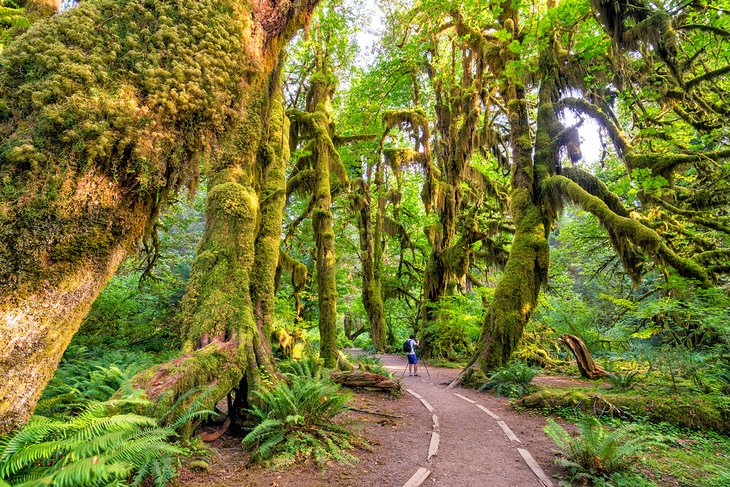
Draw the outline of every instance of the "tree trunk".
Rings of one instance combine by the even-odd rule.
[[[608,372],[593,361],[591,354],[584,342],[576,336],[568,334],[560,336],[560,340],[568,347],[575,357],[581,376],[592,380],[609,376]]]
[[[332,143],[331,102],[334,88],[329,73],[323,71],[313,78],[307,109],[311,114],[312,134],[314,138],[313,161],[315,176],[313,200],[314,206],[312,220],[315,242],[319,315],[318,321],[320,336],[320,356],[328,368],[335,368],[338,362],[337,329],[336,255],[334,245],[334,232],[332,226],[331,198],[330,169],[338,162],[339,157]]]
[[[367,312],[370,326],[370,334],[374,348],[379,352],[384,352],[386,343],[386,327],[382,294],[382,287],[380,271],[380,260],[382,256],[382,216],[380,200],[376,214],[375,232],[373,232],[371,209],[371,195],[369,186],[365,180],[359,179],[356,183],[356,190],[352,197],[356,200],[355,206],[358,216],[357,220],[360,240],[362,276],[363,283],[362,288],[362,297],[364,306]]]
[[[317,284],[319,307],[320,356],[324,361],[326,367],[335,367],[337,363],[337,297],[335,269],[336,259],[334,244],[334,233],[332,227],[331,199],[329,163],[328,158],[320,156],[317,160],[317,173],[315,187],[315,209],[312,217],[316,250]]]
[[[475,358],[476,363],[485,372],[504,366],[510,359],[522,336],[524,328],[537,304],[540,287],[546,282],[549,265],[549,247],[547,237],[551,223],[535,190],[536,180],[547,177],[556,166],[557,153],[543,118],[539,115],[534,160],[525,89],[514,80],[509,80],[503,92],[510,123],[510,145],[512,152],[512,175],[511,212],[516,230],[508,260],[502,276],[496,286],[494,298],[486,314]],[[551,74],[549,70],[539,92],[539,109],[544,110],[552,104]],[[517,11],[506,5],[502,17],[503,24],[509,20],[514,26],[518,25]],[[510,58],[517,56],[511,52]],[[510,59],[503,60],[506,64]]]
[[[261,382],[262,370],[272,378],[277,375],[269,338],[272,332],[274,279],[277,263],[285,187],[284,168],[288,154],[288,123],[283,110],[279,73],[270,77],[265,71],[249,88],[247,101],[242,108],[246,116],[224,146],[222,156],[213,166],[206,205],[206,228],[193,265],[183,301],[184,357],[143,372],[136,377],[135,385],[145,389],[150,399],[160,397],[161,384],[170,392],[160,407],[165,407],[193,387],[212,387],[212,391],[203,390],[199,393],[207,393],[204,406],[211,407],[232,390],[236,391],[233,411],[228,414],[236,416],[253,401],[252,393]]]
[[[294,33],[314,7],[314,0],[278,8],[266,2],[239,2],[231,0],[204,0],[197,2],[160,2],[152,11],[142,1],[86,0],[70,11],[34,25],[27,33],[5,49],[0,74],[0,180],[3,186],[0,203],[0,338],[5,345],[0,353],[0,372],[5,379],[0,387],[0,434],[18,427],[31,416],[38,397],[94,299],[130,249],[152,224],[171,193],[197,180],[201,156],[209,155],[230,127],[242,127],[251,108],[246,101],[265,98],[250,92],[267,88],[255,79],[267,79],[277,61],[280,47]],[[225,218],[255,210],[259,201],[233,163],[213,176],[217,187],[211,189],[216,213]],[[230,264],[252,258],[253,254],[216,245],[220,220],[209,234],[211,246],[202,261],[209,270],[224,270]],[[186,340],[190,349],[214,337],[217,330],[206,333],[202,324],[193,319]],[[253,242],[252,225],[248,215],[236,224]],[[223,231],[225,243],[239,243],[241,239]],[[153,21],[140,17],[139,11],[151,13]],[[162,32],[170,41],[160,46],[159,37]],[[239,283],[244,271],[236,270],[233,274]],[[242,137],[237,140],[245,146],[249,141]],[[238,333],[239,343],[248,339]]]
[[[374,373],[358,370],[343,372],[334,372],[329,375],[330,379],[336,383],[347,387],[362,388],[371,388],[392,391],[398,391],[402,388],[400,382]]]

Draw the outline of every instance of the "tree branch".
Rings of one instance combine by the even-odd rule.
[[[573,98],[563,98],[556,103],[556,112],[565,109],[570,109],[584,114],[591,117],[598,122],[600,126],[607,130],[614,146],[622,157],[631,152],[632,148],[620,128],[616,126],[607,113],[597,106],[584,100]]]
[[[656,232],[642,224],[638,220],[621,216],[612,211],[601,199],[590,194],[573,181],[563,176],[553,176],[545,181],[545,185],[557,187],[564,197],[584,210],[595,215],[612,236],[612,240],[615,247],[620,243],[617,239],[629,241],[647,252],[658,260],[667,263],[679,272],[683,276],[699,280],[704,287],[709,287],[710,283],[707,271],[694,260],[679,256],[667,246]],[[621,257],[621,248],[616,248]]]

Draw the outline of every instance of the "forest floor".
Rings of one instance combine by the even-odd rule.
[[[420,377],[410,377],[405,372],[405,356],[381,355],[383,362],[396,377],[401,379],[405,393],[397,398],[380,392],[360,391],[354,393],[352,407],[369,412],[351,411],[345,421],[370,444],[370,449],[360,449],[355,453],[360,461],[353,465],[330,464],[323,470],[314,465],[296,466],[283,470],[273,470],[249,463],[247,454],[241,450],[240,439],[223,437],[210,445],[214,451],[211,473],[195,473],[183,469],[178,483],[185,486],[290,487],[340,486],[345,487],[401,487],[422,467],[431,473],[423,485],[438,485],[446,487],[527,487],[544,485],[523,459],[517,448],[527,450],[548,477],[557,472],[552,463],[555,445],[543,432],[544,417],[513,411],[507,399],[462,388],[447,389],[446,383],[457,375],[460,370],[420,366]],[[434,449],[434,430],[439,434],[437,454],[429,460],[429,451]]]

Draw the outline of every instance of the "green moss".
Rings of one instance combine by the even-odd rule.
[[[120,238],[104,238],[105,226],[111,221],[123,233],[139,235],[146,226],[138,214],[154,217],[167,196],[183,185],[197,180],[200,156],[225,134],[226,129],[239,117],[244,88],[241,82],[248,65],[247,41],[251,19],[242,3],[229,0],[206,0],[198,2],[158,2],[152,9],[145,0],[99,0],[85,2],[65,13],[37,23],[4,50],[0,76],[0,187],[0,213],[4,230],[0,235],[0,288],[11,281],[22,286],[54,271],[54,262],[37,257],[44,254],[64,263],[60,271],[67,272],[69,263],[80,262],[83,255],[104,255]],[[78,237],[79,229],[87,229],[84,236]]]
[[[522,398],[517,402],[518,406],[549,411],[555,411],[565,408],[580,410],[592,414],[607,413],[620,416],[625,412],[634,418],[639,418],[658,423],[664,422],[697,430],[709,429],[725,434],[730,433],[730,400],[726,397],[698,394],[686,395],[640,391],[620,393],[587,389],[544,389]],[[610,409],[608,403],[620,409]]]

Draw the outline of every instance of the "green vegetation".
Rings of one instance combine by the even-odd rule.
[[[572,486],[574,481],[584,482],[589,481],[594,485],[611,485],[612,476],[637,468],[636,462],[639,458],[640,454],[650,446],[656,443],[653,439],[636,434],[637,430],[637,425],[624,425],[612,431],[606,431],[599,421],[591,416],[586,416],[578,424],[578,434],[574,437],[570,436],[563,428],[552,420],[548,418],[548,424],[545,428],[545,432],[556,444],[560,449],[560,455],[556,461],[560,465],[567,468],[571,474],[570,480]]]
[[[396,352],[407,335],[417,336],[421,358],[464,369],[455,382],[513,398],[516,407],[562,416],[580,424],[576,439],[551,422],[548,428],[574,481],[602,485],[647,485],[664,481],[710,486],[730,483],[727,454],[730,419],[730,11],[728,0],[707,2],[550,0],[546,2],[457,0],[376,3],[383,23],[364,57],[356,35],[372,22],[374,6],[341,0],[261,3],[253,0],[83,0],[60,14],[55,0],[0,0],[0,367],[0,484],[164,484],[170,480],[197,426],[224,401],[230,433],[248,432],[243,442],[256,460],[278,466],[305,460],[353,462],[356,437],[334,419],[346,408],[347,396],[327,379],[331,371],[389,373],[372,355],[344,355],[345,346]],[[626,468],[640,453],[647,458],[639,470]],[[574,380],[579,371],[593,382]],[[662,448],[647,439],[662,436]]]
[[[530,384],[540,371],[521,362],[515,362],[507,366],[494,372],[486,383],[480,387],[479,391],[491,390],[498,395],[514,398],[522,397],[533,389]]]
[[[260,422],[243,440],[244,447],[253,450],[253,459],[266,461],[274,468],[305,460],[312,459],[322,465],[331,460],[342,462],[352,462],[357,459],[347,451],[353,448],[351,431],[332,421],[335,416],[345,411],[349,396],[340,391],[338,386],[327,381],[315,380],[308,377],[292,376],[290,385],[282,381],[272,388],[256,391],[262,402],[261,406],[254,407],[251,411],[254,417]]]

